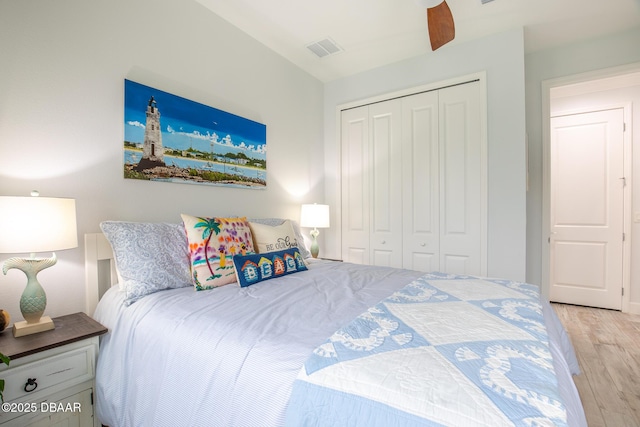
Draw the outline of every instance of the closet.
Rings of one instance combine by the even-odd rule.
[[[481,108],[480,81],[471,82],[368,104],[341,111],[341,172],[342,258],[348,262],[464,274],[486,274],[486,148],[484,119]]]

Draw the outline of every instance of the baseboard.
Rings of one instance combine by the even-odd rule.
[[[630,314],[640,314],[640,303],[633,302],[629,302],[628,307],[628,311],[626,311]]]

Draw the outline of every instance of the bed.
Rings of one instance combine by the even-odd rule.
[[[85,235],[89,307],[98,302],[93,316],[110,330],[101,340],[96,376],[96,412],[101,423],[113,427],[142,426],[405,426],[478,425],[586,426],[584,412],[571,375],[580,373],[572,345],[548,302],[541,301],[536,286],[505,280],[406,270],[313,259],[304,254],[304,269],[247,286],[232,284],[195,292],[193,286],[168,287],[129,301],[120,262],[115,270],[111,248],[103,233]],[[149,254],[159,259],[159,266],[172,263],[157,252],[175,251],[151,224],[153,240],[126,246],[145,265],[154,263]],[[169,241],[180,240],[180,225],[170,225]],[[124,233],[115,253],[137,237]],[[260,264],[256,258],[249,257],[235,268]],[[264,225],[275,228],[280,220],[267,220]],[[295,237],[302,241],[298,230],[294,228]]]

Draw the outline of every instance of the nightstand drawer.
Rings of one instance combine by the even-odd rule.
[[[14,401],[39,394],[39,392],[53,388],[68,387],[94,378],[95,345],[88,345],[47,358],[4,370],[1,374],[5,381],[5,387],[4,396],[6,401]]]

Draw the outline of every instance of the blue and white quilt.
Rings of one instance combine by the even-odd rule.
[[[492,426],[567,426],[567,412],[561,398],[554,369],[537,286],[512,281],[431,273],[420,277],[363,313],[317,348],[305,363],[294,384],[287,414],[287,426]]]

